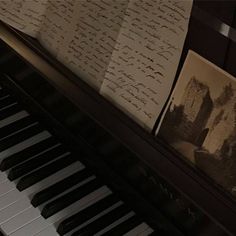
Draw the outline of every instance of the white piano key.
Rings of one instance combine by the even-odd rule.
[[[43,230],[49,226],[46,220],[41,216],[39,217],[33,221],[27,224],[11,234],[9,235],[12,236],[28,236],[34,235],[38,233]]]
[[[17,230],[35,220],[41,216],[40,213],[40,211],[36,208],[31,207],[13,217],[9,220],[2,224],[1,225],[1,229],[5,234],[9,235],[16,231]]]
[[[59,236],[59,235],[56,231],[55,227],[54,226],[50,226],[46,228],[42,231],[34,235],[31,236]]]
[[[47,131],[43,131],[38,134],[33,136],[32,137],[25,140],[5,150],[1,152],[0,153],[0,161],[5,158],[23,150],[24,149],[33,145],[45,139],[50,137],[52,135]]]
[[[15,184],[13,182],[7,181],[5,181],[1,183],[0,186],[0,197],[5,194],[14,189],[15,188]]]
[[[4,172],[0,172],[0,183],[1,183],[7,180],[7,176]]]
[[[103,229],[95,234],[94,235],[94,236],[98,236],[102,235],[110,230],[115,227],[124,222],[136,214],[132,211],[130,212],[114,222]]]
[[[4,224],[4,222],[6,222],[13,218],[17,215],[29,208],[32,207],[29,200],[26,198],[21,198],[21,199],[17,201],[5,208],[0,211],[0,225]]]
[[[126,236],[131,236],[135,235],[140,236],[146,236],[153,232],[153,231],[147,224],[143,222],[144,223],[142,223],[131,230],[125,234],[123,235]]]
[[[28,188],[21,192],[26,196],[27,196],[31,199],[33,195],[34,194],[54,184],[59,181],[64,179],[70,175],[74,174],[76,172],[85,168],[83,164],[80,162],[78,161],[74,163],[46,178]]]
[[[102,187],[92,192],[74,203],[55,214],[47,219],[47,221],[51,224],[55,224],[55,228],[56,227],[66,218],[67,218],[72,215],[79,212],[84,209],[95,203],[100,200],[112,193],[110,189],[109,189],[105,186]]]
[[[24,111],[21,111],[4,119],[0,121],[0,128],[4,128],[3,127],[15,122],[25,117],[29,116],[29,112],[28,114],[27,112],[23,110]]]
[[[155,231],[150,227],[144,232],[143,233],[144,236],[149,235]]]
[[[14,189],[12,190],[0,197],[0,210],[1,210],[7,207],[13,203],[19,200],[23,197],[25,196],[18,191],[20,190]]]

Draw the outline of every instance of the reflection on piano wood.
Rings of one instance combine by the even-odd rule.
[[[181,160],[178,156],[137,125],[100,96],[82,81],[49,57],[35,42],[17,33],[13,33],[4,26],[0,25],[0,49],[1,53],[0,62],[0,72],[8,75],[14,81],[8,81],[8,77],[1,77],[1,82],[6,92],[2,108],[9,106],[6,111],[10,112],[5,114],[0,141],[3,143],[1,163],[2,199],[0,206],[4,208],[0,212],[7,212],[2,217],[7,217],[8,213],[6,209],[19,210],[20,214],[13,213],[14,224],[4,218],[3,224],[0,223],[2,230],[13,235],[33,235],[21,234],[26,230],[32,230],[39,235],[47,235],[45,230],[49,231],[49,235],[60,233],[71,236],[70,228],[84,235],[93,235],[99,232],[109,235],[122,235],[129,231],[131,235],[139,235],[138,231],[144,233],[140,235],[154,234],[161,235],[198,235],[202,236],[236,234],[235,216],[235,204]],[[114,221],[118,223],[114,227],[110,228]],[[11,96],[7,97],[9,91],[13,91]],[[93,226],[88,228],[90,221]],[[13,153],[7,152],[13,148]],[[19,231],[14,231],[19,227]]]

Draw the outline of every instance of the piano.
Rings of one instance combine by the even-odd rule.
[[[148,133],[61,64],[55,60],[33,39],[15,30],[1,22],[0,27],[0,235],[22,236],[87,235],[163,235],[167,236],[202,235],[211,236],[236,235],[236,207],[235,198],[228,193],[202,172],[189,164],[174,150],[167,145],[161,137],[155,137],[154,132]],[[234,1],[217,1],[213,8],[212,1],[195,1],[190,22],[189,30],[179,68],[179,71],[189,47],[236,76],[234,57],[236,50],[234,36],[218,30],[217,26],[235,26],[236,22],[235,13],[236,5]]]

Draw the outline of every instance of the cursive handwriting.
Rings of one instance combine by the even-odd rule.
[[[174,79],[185,37],[187,30],[188,23],[192,2],[183,0],[179,1],[171,0],[137,0],[129,2],[124,18],[123,24],[119,34],[115,48],[105,75],[105,79],[101,89],[101,94],[109,98],[141,124],[148,129],[152,128],[166,100],[171,88],[172,83]]]

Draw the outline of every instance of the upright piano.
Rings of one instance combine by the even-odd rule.
[[[150,134],[100,95],[54,58],[33,39],[15,30],[1,22],[0,27],[0,235],[22,236],[87,235],[180,235],[200,235],[211,236],[236,235],[236,199],[200,170],[188,163],[160,137],[156,137],[154,131]],[[188,49],[192,49],[222,68],[236,76],[235,56],[236,52],[236,36],[234,28],[236,24],[236,1],[195,1],[192,12],[188,33],[178,71],[180,70]]]

